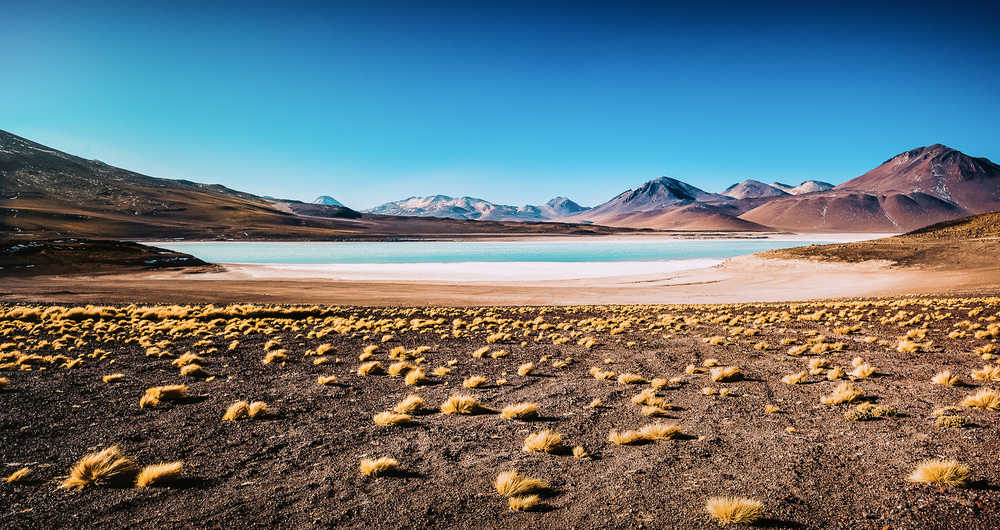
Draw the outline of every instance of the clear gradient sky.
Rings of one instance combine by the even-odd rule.
[[[511,3],[416,9],[415,2],[342,4],[336,7],[281,2],[171,3],[170,7],[43,1],[3,2],[0,36],[0,128],[68,152],[156,176],[218,183],[249,192],[306,200],[326,193],[357,209],[413,195],[469,195],[507,204],[540,203],[558,194],[592,206],[658,175],[668,175],[714,192],[744,178],[795,183],[811,178],[841,183],[910,148],[937,142],[1000,162],[1000,19],[996,8],[946,3],[932,9],[914,3],[880,7],[871,2],[829,10],[755,3],[754,8],[706,1],[691,9],[568,2],[543,6]]]

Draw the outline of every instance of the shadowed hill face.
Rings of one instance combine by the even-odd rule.
[[[269,199],[229,189],[224,186],[150,177],[58,151],[0,130],[0,237],[37,238],[84,237],[95,238],[282,239],[319,240],[365,239],[407,236],[440,236],[555,233],[615,233],[623,230],[550,223],[519,223],[483,222],[472,225],[451,219],[416,219],[378,215],[364,215],[342,206],[315,204]]]

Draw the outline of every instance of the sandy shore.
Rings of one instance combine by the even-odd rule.
[[[753,255],[727,259],[718,265],[687,270],[634,274],[632,270],[581,279],[533,279],[524,282],[498,276],[496,280],[473,282],[448,277],[447,270],[424,280],[364,279],[344,280],[317,270],[261,265],[231,265],[213,273],[163,272],[97,276],[56,276],[7,279],[2,300],[74,303],[222,303],[245,302],[363,305],[523,305],[722,303],[807,300],[811,299],[995,291],[1000,285],[1000,268],[959,270],[907,268],[890,268],[889,263],[871,261],[858,264],[818,262],[803,260],[768,259]]]

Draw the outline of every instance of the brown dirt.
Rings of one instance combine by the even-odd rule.
[[[195,337],[182,330],[224,314],[196,316],[204,307],[157,317],[124,309],[89,322],[87,313],[72,317],[91,333],[64,320],[44,326],[7,315],[7,341],[83,340],[68,356],[84,355],[81,366],[1,372],[12,384],[0,394],[0,470],[4,475],[26,465],[34,471],[24,483],[0,484],[0,526],[5,528],[76,527],[469,527],[702,528],[712,526],[703,509],[707,497],[724,493],[763,500],[766,527],[849,528],[997,528],[1000,524],[999,411],[961,410],[976,426],[966,429],[938,429],[931,411],[955,403],[978,388],[998,385],[972,380],[967,374],[986,363],[969,351],[997,339],[948,338],[957,321],[996,322],[1000,299],[862,301],[854,304],[437,309],[313,308],[290,314],[266,307],[245,318],[251,327],[238,332],[239,348],[226,351],[225,319]],[[828,406],[818,402],[835,384],[816,375],[803,385],[784,385],[779,377],[804,369],[808,358],[786,355],[787,346],[760,353],[752,344],[794,336],[801,344],[811,330],[847,344],[843,351],[823,355],[846,370],[856,355],[877,367],[878,376],[854,382],[871,401],[897,408],[901,415],[862,423],[844,419],[848,405]],[[142,464],[184,460],[183,480],[150,489],[91,488],[78,493],[56,490],[56,482],[82,454],[115,443]],[[435,408],[471,374],[509,382],[469,391],[494,408],[521,401],[538,401],[542,418],[531,422],[510,421],[493,414],[464,417],[423,414],[412,427],[377,428],[370,418],[415,390]],[[647,385],[624,385],[587,376],[590,366],[648,377],[681,377],[683,381],[658,393],[679,407],[662,421],[679,423],[688,437],[631,447],[614,446],[605,439],[611,429],[635,428],[649,422],[628,399]],[[358,354],[366,344],[381,344],[376,358],[386,365],[388,348],[430,346],[425,365],[430,369],[457,358],[452,373],[416,390],[398,378],[354,375]],[[497,472],[511,468],[551,482],[554,489],[540,513],[512,513],[490,484]],[[958,458],[973,469],[973,483],[964,489],[917,485],[904,480],[919,461],[933,457]],[[214,382],[181,377],[169,358],[148,357],[134,339],[169,340],[168,352],[207,352],[194,341],[206,340],[220,351],[203,354]],[[475,359],[470,356],[498,326],[489,318],[529,321],[530,337],[492,346],[510,351],[508,357]],[[596,458],[524,453],[520,447],[527,434],[547,428],[562,434],[567,445],[582,445]],[[138,399],[149,385],[187,382],[195,398],[156,409],[138,409]],[[713,384],[705,374],[685,375],[684,366],[710,358],[743,368],[743,380]],[[220,422],[225,407],[236,400],[266,400],[274,414],[261,420]],[[310,338],[310,333],[329,326],[328,316],[385,321],[386,331],[365,330]],[[364,477],[356,469],[360,458],[387,455],[400,460],[403,474],[377,479]],[[896,353],[896,337],[924,323],[934,347],[923,354]],[[325,341],[337,347],[343,362],[315,366],[303,353]],[[263,347],[267,339],[279,339],[289,355],[287,364],[262,365]],[[552,343],[550,333],[569,334],[572,330],[597,339],[596,348]],[[929,384],[931,375],[948,368],[973,386],[950,388]],[[454,318],[472,319],[489,319],[460,338],[447,338]],[[702,319],[677,329],[650,327],[661,315]],[[859,334],[837,336],[832,328],[852,321],[850,314],[864,315]],[[757,336],[730,335],[732,320],[761,330]],[[412,318],[445,319],[421,331],[405,329]],[[527,377],[517,376],[515,367],[530,360],[539,366]],[[341,385],[319,386],[316,376],[336,373]],[[124,326],[116,332],[90,330],[100,321]],[[120,382],[105,384],[99,378],[114,371],[126,374]],[[717,335],[730,336],[727,344],[712,346],[701,339]],[[706,386],[731,390],[727,397],[703,395]],[[582,319],[605,318],[609,325],[590,328]],[[87,357],[97,347],[110,352],[103,361]],[[550,359],[574,358],[566,368],[554,368]],[[800,319],[826,306],[828,312],[818,320]],[[145,323],[163,325],[157,333],[135,327]],[[901,327],[897,322],[916,316],[927,319]],[[768,403],[780,406],[782,413],[765,414]],[[585,407],[596,397],[605,404],[596,410]],[[887,343],[865,343],[861,336],[875,336]],[[570,329],[539,329],[539,321]],[[900,311],[909,312],[893,322],[882,321]],[[385,331],[396,337],[382,345]]]
[[[209,271],[215,268],[201,260],[187,254],[136,243],[103,240],[67,239],[51,240],[0,240],[0,277],[45,275],[52,274],[132,272],[166,269],[192,271]]]

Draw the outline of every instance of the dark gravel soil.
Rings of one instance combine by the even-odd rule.
[[[998,339],[948,336],[964,320],[985,331],[997,319],[1000,299],[833,302],[817,320],[809,320],[824,304],[672,307],[417,309],[383,308],[312,308],[280,318],[274,309],[215,321],[199,307],[171,318],[123,308],[98,320],[61,320],[3,309],[0,353],[21,352],[84,358],[78,367],[37,361],[30,372],[9,366],[0,372],[10,383],[0,394],[0,477],[26,466],[33,471],[24,481],[0,484],[0,528],[115,527],[307,527],[700,528],[715,526],[704,509],[708,496],[745,495],[764,502],[764,527],[845,528],[1000,528],[1000,411],[963,408],[955,413],[972,421],[971,428],[938,429],[932,413],[985,386],[1000,389],[1000,383],[974,380],[969,372],[995,362],[972,352]],[[59,478],[84,454],[115,444],[141,465],[183,460],[182,479],[145,489],[92,487],[77,492],[57,489]],[[876,367],[876,376],[853,382],[869,400],[898,409],[899,415],[861,423],[843,418],[850,405],[825,406],[819,399],[838,383],[813,374],[805,384],[785,385],[779,378],[806,369],[809,359],[823,357],[848,372],[856,355]],[[410,427],[378,427],[371,418],[415,391],[435,408],[452,393],[467,391],[494,408],[522,401],[538,402],[541,417],[533,421],[508,420],[495,412],[471,416],[418,415]],[[424,355],[430,385],[407,387],[401,377],[356,375],[359,353],[371,343],[380,346],[373,359],[388,367],[391,347],[432,347]],[[587,372],[591,367],[681,380],[657,392],[678,407],[666,418],[645,418],[629,399],[648,385],[594,379]],[[491,485],[497,473],[512,467],[554,486],[539,511],[515,514]],[[909,483],[906,478],[918,463],[929,458],[955,458],[972,468],[972,482],[964,488]],[[610,429],[633,429],[654,421],[680,424],[687,437],[635,446],[615,446],[607,440]],[[545,428],[560,433],[567,447],[582,445],[594,458],[522,452],[524,437]],[[191,399],[140,410],[138,403],[146,387],[186,382]],[[822,355],[789,356],[783,337],[804,344],[812,330],[845,347]],[[742,368],[743,379],[712,383],[707,373],[686,374],[685,367],[712,358]],[[226,407],[236,400],[266,401],[272,413],[262,419],[221,422]],[[201,354],[214,381],[181,376],[171,362],[185,350]],[[396,457],[401,473],[372,479],[358,472],[360,458]],[[897,353],[898,336],[925,325],[928,352]],[[511,353],[499,359],[471,357],[497,331],[511,332],[512,338],[488,346]],[[262,365],[267,340],[279,340],[288,360]],[[931,376],[948,368],[968,386],[946,387],[929,383]],[[318,366],[306,352],[325,342],[337,348]],[[137,340],[144,336],[173,354],[151,358]],[[476,374],[490,380],[483,388],[462,389],[462,380]],[[453,319],[469,321],[486,320],[455,338]],[[457,359],[450,374],[439,378],[430,371]],[[417,330],[409,325],[415,318],[444,319]],[[316,332],[346,322],[354,327],[316,337]],[[517,366],[530,361],[537,366],[529,376],[518,376]],[[338,375],[338,385],[318,385],[317,375]],[[854,324],[862,327],[849,335],[836,335],[834,328]],[[704,395],[702,388],[728,389],[728,396]],[[760,330],[755,336],[730,335],[740,327]],[[102,383],[102,375],[123,372],[118,382]],[[33,344],[62,338],[62,349]],[[576,343],[584,336],[597,340],[592,349]],[[569,365],[556,369],[551,361],[571,357]],[[774,347],[763,352],[752,347],[762,340]],[[89,357],[96,348],[110,352],[102,359]],[[727,336],[724,344],[705,343],[712,336]],[[766,404],[778,405],[782,412],[765,414]],[[245,325],[227,336],[224,327]],[[554,334],[571,340],[553,345]],[[238,348],[226,349],[237,333]]]

